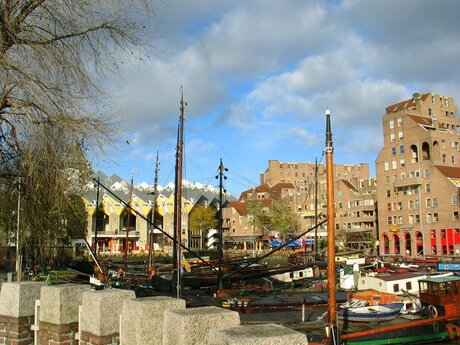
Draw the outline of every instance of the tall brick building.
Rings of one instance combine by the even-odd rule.
[[[460,138],[458,130],[460,123],[452,97],[442,96],[432,93],[421,94],[415,93],[412,98],[387,107],[383,120],[384,145],[376,161],[377,194],[378,206],[380,254],[414,257],[425,255],[451,255],[458,254],[460,250],[460,219],[459,198],[460,176]]]
[[[271,201],[279,199],[286,201],[298,219],[298,232],[303,232],[315,225],[315,181],[317,177],[317,214],[326,214],[326,179],[325,168],[324,164],[318,164],[318,173],[315,175],[315,163],[287,162],[281,162],[277,160],[269,160],[267,169],[260,175],[261,181],[260,185],[242,193],[239,200],[231,203],[223,210],[224,226],[224,235],[228,243],[233,242],[243,249],[260,248],[263,240],[267,240],[267,232],[262,229],[254,229],[248,220],[248,215],[246,207],[247,202],[257,200],[261,202],[265,211],[269,216]],[[370,247],[376,236],[376,219],[375,202],[376,192],[375,179],[369,179],[369,164],[334,164],[336,211],[337,216],[335,225],[344,243],[352,247]],[[327,236],[325,225],[318,229],[317,233],[319,240]],[[314,238],[313,231],[304,236],[308,243],[312,245]],[[276,233],[276,229],[270,229],[272,233]]]

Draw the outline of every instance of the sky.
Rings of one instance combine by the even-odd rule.
[[[129,181],[132,173],[136,185],[142,182],[153,184],[157,148],[160,162],[159,183],[163,186],[174,180],[175,151],[180,110],[181,86],[186,103],[184,138],[184,178],[189,181],[218,186],[217,174],[220,158],[227,170],[224,188],[237,197],[244,191],[260,183],[259,175],[268,167],[268,161],[273,159],[285,162],[314,162],[316,157],[320,158],[325,145],[325,110],[330,108],[334,147],[334,163],[343,164],[368,163],[374,176],[376,158],[383,144],[382,120],[386,106],[411,98],[414,92],[432,92],[452,97],[460,104],[460,2],[456,0],[385,0],[342,0],[326,1],[304,0],[163,0],[154,2],[155,15],[146,22],[148,40],[154,49],[144,49],[122,55],[115,72],[104,81],[103,86],[108,95],[108,107],[120,127],[119,140],[109,159],[92,162],[95,169],[110,175],[115,173]]]

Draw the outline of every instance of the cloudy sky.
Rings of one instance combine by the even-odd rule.
[[[160,157],[160,185],[174,180],[173,176],[181,84],[187,104],[185,128],[185,163],[184,178],[190,181],[217,186],[216,175],[220,157],[229,170],[225,184],[228,191],[237,196],[243,191],[259,183],[259,174],[267,168],[268,160],[314,162],[316,156],[320,157],[324,148],[325,110],[331,111],[336,163],[369,163],[374,174],[374,163],[382,144],[382,118],[386,106],[410,98],[414,92],[433,92],[450,96],[460,104],[460,2],[456,0],[385,0],[334,0],[329,1],[301,0],[270,1],[266,0],[164,0],[155,2],[155,15],[148,23],[153,51],[135,52],[121,58],[116,78],[105,84],[112,107],[122,125],[119,147],[115,160],[95,163],[95,167],[109,174],[116,173],[128,180],[133,172],[135,185],[143,181],[153,183],[156,148]]]

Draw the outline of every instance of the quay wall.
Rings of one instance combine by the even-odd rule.
[[[50,345],[133,345],[141,344],[152,345],[239,345],[248,344],[252,345],[265,344],[308,344],[306,336],[289,328],[274,324],[252,325],[242,325],[238,312],[216,307],[186,308],[185,300],[161,296],[136,298],[134,291],[117,289],[95,291],[90,289],[89,285],[67,284],[48,286],[41,282],[9,282],[2,284],[0,294],[0,344],[27,345],[31,344]]]

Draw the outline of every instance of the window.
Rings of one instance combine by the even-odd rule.
[[[438,207],[438,201],[437,197],[433,197],[432,200],[432,206],[433,208]]]
[[[400,145],[399,150],[400,150],[400,154],[404,154],[405,150],[404,149],[404,145]]]
[[[459,211],[454,211],[453,214],[453,220],[455,221],[459,221],[460,219]]]
[[[400,167],[403,168],[405,167],[405,160],[404,159],[400,159]]]
[[[398,292],[399,292],[399,284],[394,284],[393,287],[393,289],[395,293]]]
[[[455,164],[455,156],[453,155],[452,154],[451,159],[452,164],[456,165]]]
[[[431,213],[427,213],[426,215],[426,219],[427,223],[431,223],[432,221],[432,215]]]
[[[408,202],[408,209],[411,210],[413,209],[413,202],[414,201],[410,200]]]
[[[442,154],[442,161],[445,165],[447,162],[447,158],[446,154]]]
[[[417,198],[414,202],[414,209],[418,209],[419,207],[419,201]]]
[[[430,172],[428,168],[425,168],[424,172],[424,176],[425,178],[429,178],[430,176]]]
[[[389,170],[389,164],[390,163],[386,162],[384,164],[384,170],[387,171]]]
[[[436,213],[433,213],[433,219],[432,217],[433,222],[438,222],[439,220],[439,218],[438,213],[434,212]]]
[[[408,291],[412,289],[412,282],[406,282],[406,290]]]
[[[387,210],[390,211],[392,210],[391,203],[387,203]]]
[[[399,139],[403,139],[403,131],[399,131],[398,135],[399,137]]]
[[[387,219],[387,223],[388,225],[392,225],[392,218],[390,215]]]
[[[430,193],[431,192],[431,188],[430,184],[425,184],[425,193]]]
[[[391,148],[392,156],[394,156],[396,155],[396,147],[393,147]]]
[[[458,194],[454,194],[453,196],[452,194],[452,205],[458,205],[459,201],[459,196]]]
[[[420,223],[420,215],[419,214],[415,214],[415,223]]]
[[[389,122],[389,125],[390,129],[394,129],[394,121],[392,118]]]
[[[402,202],[397,202],[397,210],[402,210]]]
[[[389,184],[390,182],[390,177],[391,176],[387,175],[385,177],[385,184]]]
[[[390,133],[390,140],[391,142],[395,142],[395,134],[394,133]]]
[[[431,202],[431,198],[427,198],[426,201],[426,207],[429,208],[431,207],[432,203]]]
[[[392,161],[392,167],[393,171],[395,169],[397,169],[397,161]]]
[[[387,189],[386,192],[386,197],[390,197],[391,196],[391,192],[390,189]]]
[[[428,112],[429,116],[432,116],[432,109],[430,108],[429,107]]]
[[[401,127],[402,123],[402,118],[397,118],[397,127]]]

